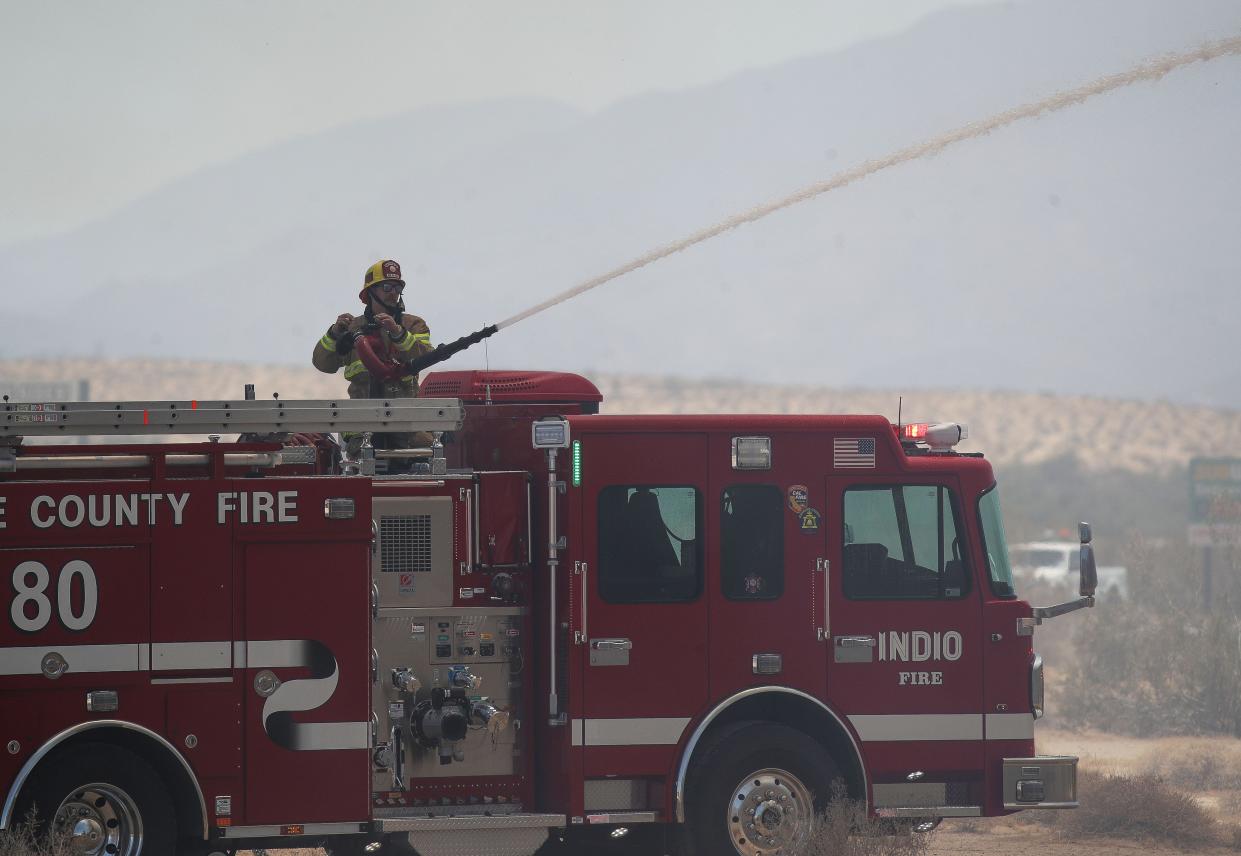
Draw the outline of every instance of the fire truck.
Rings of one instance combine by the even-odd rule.
[[[929,828],[940,819],[1076,806],[1076,757],[1035,755],[1034,726],[1043,711],[1043,666],[1031,643],[1041,620],[1093,603],[1094,559],[1083,524],[1081,598],[1037,609],[1015,597],[993,468],[981,455],[954,450],[967,431],[956,423],[894,425],[881,415],[605,415],[597,386],[579,375],[552,372],[442,371],[426,375],[417,400],[267,400],[4,404],[0,426],[0,571],[7,600],[0,623],[0,828],[13,829],[33,811],[87,854],[198,854],[317,845],[333,853],[530,854],[596,835],[624,847],[627,832],[661,829],[668,846],[686,854],[794,854],[805,844],[815,816],[833,797],[858,800],[871,816]],[[390,431],[425,432],[426,447],[384,450],[373,438]]]

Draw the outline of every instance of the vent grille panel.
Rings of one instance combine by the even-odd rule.
[[[431,515],[407,515],[403,516],[383,516],[380,521],[380,571],[387,573],[430,572],[432,568],[431,529]]]

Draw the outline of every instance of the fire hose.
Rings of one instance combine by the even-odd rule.
[[[405,367],[397,358],[390,356],[384,356],[378,333],[357,333],[352,345],[372,378],[384,381],[395,381],[408,372]]]
[[[450,343],[442,344],[430,351],[404,363],[395,357],[382,355],[384,350],[380,339],[381,331],[354,333],[353,345],[361,361],[373,378],[385,381],[395,380],[407,374],[416,373],[439,363],[492,335],[498,331],[498,325],[490,325]]]

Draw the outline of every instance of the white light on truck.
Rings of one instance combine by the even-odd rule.
[[[927,427],[925,438],[927,445],[934,451],[949,451],[959,442],[968,438],[968,429],[966,425],[955,423],[942,423]]]
[[[732,442],[732,467],[739,470],[746,469],[766,470],[771,468],[771,437],[733,437]]]
[[[324,505],[324,514],[326,519],[353,519],[355,515],[355,501],[351,498],[338,498],[326,498]]]
[[[533,423],[532,430],[532,444],[535,449],[560,448],[567,448],[569,444],[569,426],[567,420],[559,419],[545,419]]]
[[[904,443],[924,443],[933,451],[945,452],[950,450],[960,441],[968,438],[968,427],[960,423],[934,423],[916,422],[902,424],[899,430],[900,440]]]

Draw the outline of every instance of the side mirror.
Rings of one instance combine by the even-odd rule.
[[[1096,562],[1091,544],[1092,534],[1090,525],[1084,522],[1079,524],[1079,530],[1081,543],[1079,560],[1080,572],[1079,594],[1083,597],[1093,597],[1098,585]]]
[[[1092,534],[1090,525],[1084,522],[1079,524],[1080,541],[1079,568],[1080,578],[1079,599],[1050,607],[1033,607],[1031,618],[1019,620],[1018,635],[1031,635],[1034,627],[1047,619],[1052,618],[1095,605],[1094,595],[1097,588],[1097,570],[1091,542]]]

